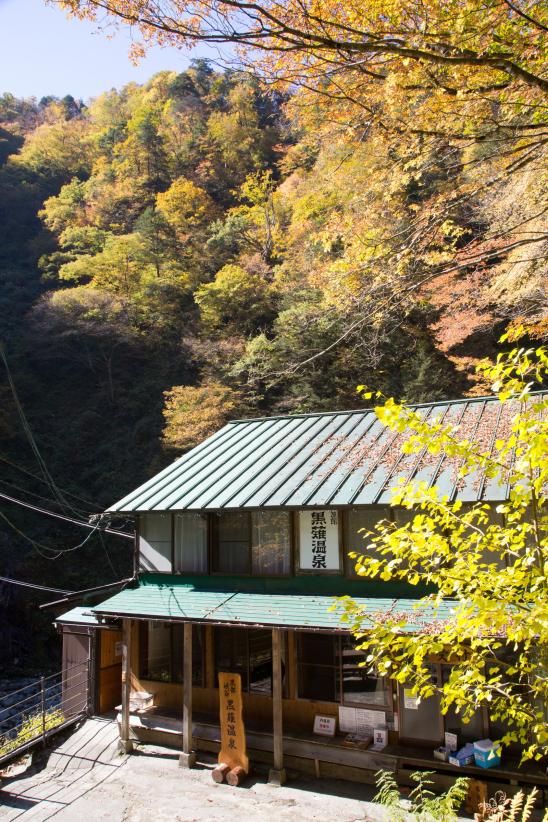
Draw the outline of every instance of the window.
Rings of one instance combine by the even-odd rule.
[[[179,683],[183,681],[183,662],[184,628],[182,623],[171,624],[159,621],[140,622],[140,676],[144,679],[153,681]],[[193,626],[192,637],[193,650],[192,661],[192,680],[194,686],[203,686],[203,632],[200,626]]]
[[[242,691],[270,696],[272,692],[272,634],[270,630],[247,629],[219,628],[215,630],[215,668],[216,688],[218,684],[218,672],[240,673],[242,684]],[[282,674],[286,670],[282,659]]]
[[[257,575],[288,575],[290,571],[290,517],[289,512],[281,511],[266,511],[252,513],[252,574]]]
[[[215,533],[213,549],[213,571],[224,573],[250,573],[251,523],[251,515],[247,512],[224,512],[213,518]]]
[[[337,638],[321,634],[303,633],[299,635],[298,676],[298,697],[329,702],[339,701],[339,671],[335,656],[335,643]]]
[[[344,637],[310,633],[300,633],[299,638],[298,677],[298,695],[302,698],[328,702],[336,702],[351,706],[389,707],[387,686],[384,680],[359,664],[366,658],[364,652],[357,650],[353,638],[348,636]]]
[[[289,513],[281,511],[263,512],[225,512],[213,517],[213,537],[212,570],[217,573],[267,575],[286,575],[290,573],[290,537],[291,533]]]
[[[346,573],[350,576],[356,577],[355,563],[356,561],[347,555],[351,552],[355,552],[359,554],[367,554],[366,546],[371,539],[364,533],[359,532],[363,530],[370,532],[375,531],[375,527],[378,522],[383,519],[390,519],[390,508],[377,507],[375,508],[351,509],[347,514],[345,540],[345,553]]]
[[[139,561],[141,570],[168,573],[172,571],[171,553],[172,549],[172,515],[165,513],[140,514],[139,519]]]
[[[340,639],[339,651],[342,674],[342,704],[369,705],[385,706],[386,700],[386,691],[384,679],[375,675],[371,670],[361,664],[365,661],[366,655],[364,651],[356,649],[355,642],[352,637],[345,636]]]
[[[174,522],[175,526],[174,549],[175,572],[179,572],[206,574],[208,569],[207,520],[206,515],[194,513],[175,514]]]

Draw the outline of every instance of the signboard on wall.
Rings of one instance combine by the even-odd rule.
[[[341,732],[347,732],[362,735],[373,734],[374,729],[380,726],[385,726],[386,722],[386,713],[384,712],[343,706],[339,706],[339,727]]]
[[[332,716],[319,715],[315,715],[313,729],[313,733],[332,737],[335,735],[336,729],[336,718]]]
[[[246,751],[246,741],[245,730],[242,715],[242,703],[241,680],[240,674],[219,672],[220,725],[221,729],[221,749],[218,756],[218,764],[227,764],[231,769],[240,766],[248,773],[249,769],[249,761]]]
[[[299,515],[299,543],[300,569],[317,571],[328,570],[339,570],[340,566],[339,547],[339,528],[338,511],[334,510],[320,509],[322,510],[301,511]]]

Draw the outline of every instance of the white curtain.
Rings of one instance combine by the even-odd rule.
[[[168,573],[172,572],[171,561],[171,514],[155,512],[147,514],[140,514],[139,519],[139,532],[140,538],[139,553],[140,569],[146,571]]]
[[[175,572],[208,573],[207,533],[207,516],[196,513],[175,514]]]

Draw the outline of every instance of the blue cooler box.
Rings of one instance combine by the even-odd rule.
[[[480,740],[473,743],[475,764],[480,767],[485,768],[490,768],[498,766],[501,761],[501,748],[500,743],[486,739],[484,740]]]

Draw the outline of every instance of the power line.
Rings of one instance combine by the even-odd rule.
[[[1,453],[0,456],[0,460],[11,466],[17,470],[28,475],[41,482],[49,485],[46,480],[42,477],[14,462]],[[71,492],[61,486],[57,486],[64,492],[64,494],[85,503],[95,509],[100,506],[90,500],[89,500]]]
[[[12,491],[14,490],[33,497],[46,502],[50,504],[58,505],[59,504],[56,500],[52,500],[51,497],[46,497],[43,495],[32,491],[18,485],[8,480],[0,478],[0,483],[7,486]]]
[[[80,513],[66,499],[56,484],[40,452],[18,396],[16,388],[9,366],[6,354],[2,343],[0,343],[0,357],[4,364],[6,370],[8,381],[20,420],[22,426],[45,480],[50,488],[54,496],[63,507],[74,513]]]
[[[97,530],[98,525],[85,522],[36,506],[0,492],[0,498],[21,506],[33,511],[87,528],[93,531]],[[103,532],[133,540],[134,536],[125,532],[106,527],[100,528]]]
[[[2,582],[15,585],[54,593],[67,594],[65,595],[71,594],[75,592],[35,584],[13,579],[0,576],[0,582]]]
[[[30,537],[23,532],[13,523],[9,519],[1,510],[0,512],[0,518],[4,520],[19,536],[30,543],[41,557],[49,560],[54,558],[42,552],[47,551],[54,553],[58,550],[45,545]]]

